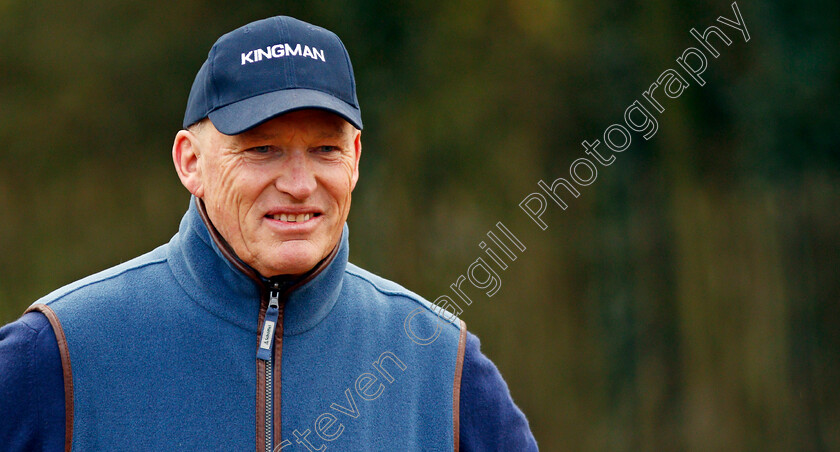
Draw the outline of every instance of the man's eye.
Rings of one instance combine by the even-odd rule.
[[[252,152],[258,154],[266,154],[272,151],[272,150],[271,146],[259,146],[252,148],[249,149],[249,152]]]
[[[326,153],[330,153],[339,151],[339,147],[337,146],[333,146],[327,145],[325,146],[319,146],[319,147],[315,149],[319,152]]]

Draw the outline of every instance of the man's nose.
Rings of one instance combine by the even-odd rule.
[[[296,199],[302,200],[307,198],[315,191],[317,184],[313,168],[305,153],[299,153],[295,152],[288,156],[275,183],[278,190],[288,194]]]

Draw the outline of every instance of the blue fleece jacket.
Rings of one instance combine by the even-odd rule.
[[[460,392],[451,384],[458,350],[459,327],[434,327],[435,318],[425,301],[398,286],[346,263],[347,231],[338,254],[326,270],[288,297],[278,353],[282,353],[281,382],[282,432],[273,443],[286,450],[359,449],[371,450],[439,448],[452,441],[451,418],[459,419],[459,444],[462,450],[537,450],[525,418],[513,403],[497,369],[480,353],[478,341],[472,334],[462,335],[463,361]],[[199,428],[191,435],[182,433],[192,422],[207,427],[207,417],[223,419],[216,427],[225,429],[226,446],[237,447],[252,440],[253,428],[230,430],[230,423],[247,425],[255,407],[251,395],[256,393],[252,338],[260,339],[259,305],[232,309],[225,304],[244,304],[253,299],[253,282],[247,282],[234,262],[226,261],[193,207],[169,247],[51,295],[46,301],[57,308],[73,361],[75,444],[96,447],[108,435],[121,437],[145,428],[164,436],[153,441],[134,437],[133,448],[195,439],[196,435],[212,439]],[[62,362],[54,330],[43,313],[32,312],[0,330],[0,412],[6,413],[0,423],[0,444],[3,450],[60,450],[64,443],[65,397]],[[209,289],[212,293],[193,293],[191,297],[175,296],[172,307],[160,302],[160,288],[150,287],[139,291],[133,286],[144,280],[155,287],[170,278],[183,285],[182,281],[205,282],[204,276],[224,279]],[[427,338],[440,331],[436,349],[405,340],[409,330]],[[67,302],[76,295],[103,300],[99,306],[83,308],[83,302]],[[139,305],[114,310],[112,292]],[[122,278],[121,284],[98,292],[86,288]],[[214,336],[234,337],[241,321],[242,339],[212,342]],[[182,247],[198,255],[173,264]],[[182,304],[200,299],[195,310],[179,310]],[[170,317],[155,312],[156,307],[178,312]],[[178,364],[200,355],[206,363]],[[240,400],[245,409],[219,406]],[[139,410],[114,420],[124,409]],[[223,295],[220,303],[206,301],[214,295]],[[155,265],[169,271],[165,276],[154,270]],[[422,317],[406,315],[419,307]],[[144,306],[140,294],[155,301]],[[202,445],[207,449],[219,448],[216,443]],[[92,311],[101,316],[88,323]],[[201,268],[190,268],[190,264],[202,263]],[[162,424],[176,424],[174,431]],[[385,334],[369,334],[380,328]],[[104,332],[90,334],[92,327]]]

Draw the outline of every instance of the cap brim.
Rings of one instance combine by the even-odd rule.
[[[311,108],[322,109],[339,115],[358,129],[362,129],[361,113],[359,109],[329,94],[320,91],[308,89],[287,89],[262,94],[222,107],[209,113],[208,117],[219,132],[228,135],[235,135],[243,132],[279,115],[297,110]]]

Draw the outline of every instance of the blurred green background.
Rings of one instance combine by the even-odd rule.
[[[432,299],[449,292],[449,286],[482,253],[477,242],[500,220],[528,246],[501,276],[502,288],[493,298],[475,295],[462,316],[508,381],[514,399],[528,416],[542,450],[840,451],[840,258],[840,123],[840,5],[835,1],[737,1],[752,40],[714,21],[718,16],[733,17],[729,1],[587,1],[519,0],[234,2],[93,0],[81,2],[0,0],[0,324],[14,320],[34,300],[59,286],[147,251],[171,238],[189,199],[172,169],[170,151],[194,76],[217,36],[250,21],[276,14],[292,15],[333,30],[342,38],[353,59],[364,120],[362,172],[350,218],[352,261]],[[688,46],[697,46],[688,31],[718,24],[734,41],[709,63],[704,88],[693,83],[678,100],[664,99],[658,133],[648,142],[635,133],[631,145],[563,210],[550,205],[542,232],[518,207],[519,200],[537,189],[536,181],[568,176],[569,163],[584,155],[580,141],[598,139],[609,124],[622,121],[623,112]]]

